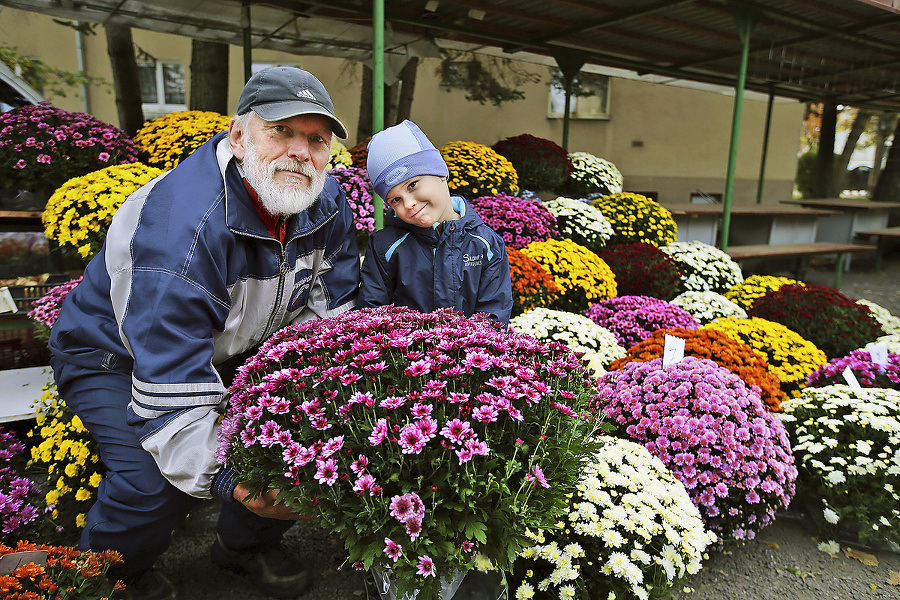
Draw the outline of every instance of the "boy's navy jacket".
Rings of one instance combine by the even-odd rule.
[[[144,448],[153,455],[163,474],[179,489],[194,496],[207,497],[220,491],[214,480],[222,468],[216,458],[218,418],[223,407],[227,384],[218,371],[288,324],[338,314],[354,307],[359,275],[359,259],[352,213],[340,186],[331,176],[313,206],[290,219],[284,245],[269,235],[245,188],[224,131],[197,150],[179,165],[131,194],[115,215],[102,250],[87,266],[83,281],[66,298],[51,333],[50,346],[55,358],[89,369],[109,369],[132,374],[133,390],[127,414]]]
[[[392,213],[385,217],[386,226],[370,237],[361,271],[361,282],[358,307],[366,307],[393,304],[427,312],[440,308],[452,308],[468,315],[482,312],[508,326],[512,308],[512,295],[509,264],[504,241],[495,231],[486,225],[464,198],[452,196],[453,208],[460,216],[459,220],[444,222],[443,232],[439,234],[435,228],[422,228],[404,222]]]

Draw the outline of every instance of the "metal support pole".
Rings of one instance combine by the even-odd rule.
[[[572,87],[572,79],[568,77],[565,77],[565,105],[563,123],[562,142],[561,147],[567,151],[568,151],[568,146],[570,122]]]
[[[372,27],[373,31],[373,69],[372,85],[373,93],[372,116],[372,130],[373,134],[381,131],[384,127],[384,0],[374,0],[373,5]],[[373,197],[375,226],[376,230],[383,228],[383,201],[376,193]]]
[[[758,186],[756,203],[761,205],[765,179],[765,174],[767,154],[770,134],[770,126],[773,107],[774,95],[774,89],[770,88],[768,99],[763,143],[761,156],[760,171],[758,181]]]
[[[572,91],[572,84],[574,79],[586,61],[587,57],[587,53],[561,48],[554,50],[553,55],[564,77],[566,95],[563,123],[562,142],[561,146],[568,151],[568,144],[570,120],[570,110]]]
[[[251,13],[250,8],[251,0],[242,0],[241,22],[243,42],[243,59],[244,81],[248,81],[252,76],[252,50],[251,27]]]
[[[737,152],[747,66],[749,54],[750,33],[753,26],[753,20],[749,12],[739,7],[735,7],[735,20],[742,44],[741,60],[736,84],[731,136],[725,187],[723,198],[723,216],[721,240],[721,251],[727,251],[728,241],[730,230],[731,210],[736,164],[736,158]]]

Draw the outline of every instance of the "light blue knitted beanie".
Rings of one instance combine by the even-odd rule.
[[[374,134],[368,145],[367,170],[376,193],[384,199],[386,195],[395,185],[413,177],[424,175],[432,175],[442,177],[449,177],[449,170],[441,154],[418,127],[408,119],[401,123]]]

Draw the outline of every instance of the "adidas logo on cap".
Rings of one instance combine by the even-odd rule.
[[[312,92],[307,89],[302,89],[304,90],[297,91],[295,95],[299,98],[307,98],[313,100],[317,100],[315,96]]]

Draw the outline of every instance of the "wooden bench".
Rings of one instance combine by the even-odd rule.
[[[887,241],[891,239],[900,239],[900,227],[889,227],[887,228],[859,231],[855,235],[862,237],[876,237],[878,249],[876,255],[875,267],[876,271],[880,271],[882,266],[882,260]]]
[[[861,244],[848,244],[832,242],[811,242],[813,243],[789,244],[774,244],[742,245],[728,247],[727,254],[734,260],[740,263],[745,260],[757,258],[792,257],[797,258],[796,279],[802,280],[807,269],[809,257],[814,255],[831,254],[837,254],[835,271],[834,288],[839,290],[840,286],[843,268],[846,256],[850,253],[857,252],[872,252],[877,251],[877,246]]]

